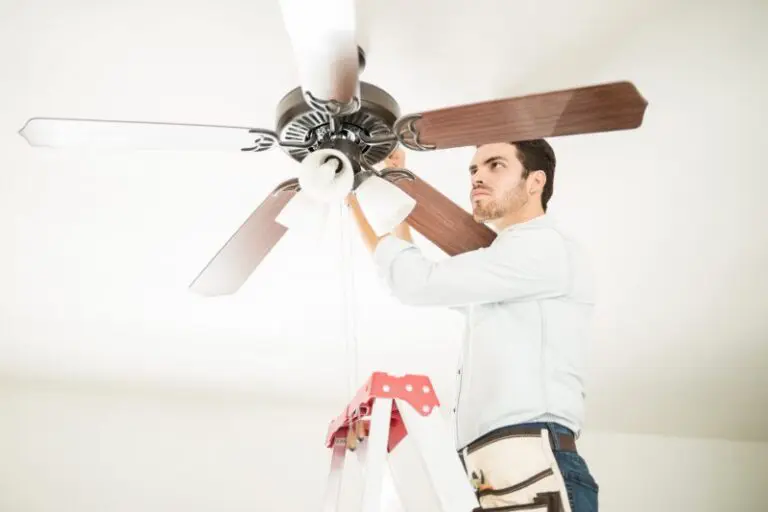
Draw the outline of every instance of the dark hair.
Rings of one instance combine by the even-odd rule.
[[[543,139],[536,139],[525,141],[513,142],[509,143],[516,147],[517,155],[524,169],[523,178],[527,178],[530,173],[534,171],[540,170],[544,172],[546,176],[546,182],[542,191],[541,200],[544,211],[546,211],[548,203],[553,193],[554,177],[556,162],[554,151],[548,142]]]

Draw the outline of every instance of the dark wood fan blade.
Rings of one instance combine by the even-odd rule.
[[[419,118],[412,125],[419,144],[436,149],[470,146],[499,142],[510,142],[569,135],[632,129],[640,127],[648,103],[631,82],[618,82],[451,107],[421,113]]]
[[[489,246],[496,236],[495,232],[483,224],[476,222],[471,215],[429,184],[417,176],[414,180],[402,179],[395,181],[396,185],[416,200],[417,204],[407,219],[408,224],[450,256]]]
[[[190,286],[190,290],[205,296],[214,296],[231,294],[237,291],[287,231],[287,228],[278,223],[275,219],[287,203],[295,194],[298,188],[298,179],[293,179],[280,184],[253,212],[200,273]]]

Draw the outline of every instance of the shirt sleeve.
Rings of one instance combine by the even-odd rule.
[[[396,298],[407,305],[460,307],[475,303],[486,303],[503,301],[532,300],[555,297],[566,293],[568,280],[568,258],[565,243],[560,234],[554,229],[523,229],[503,233],[488,247],[460,254],[437,262],[428,260],[416,246],[390,235],[382,239],[377,246],[374,255],[378,271]]]

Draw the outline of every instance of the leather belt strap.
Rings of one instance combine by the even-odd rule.
[[[506,427],[502,427],[486,434],[469,444],[467,448],[467,454],[475,451],[482,447],[504,438],[515,437],[541,437],[541,428],[532,427],[510,426]],[[573,435],[561,433],[555,433],[557,440],[555,444],[555,439],[550,434],[550,444],[553,450],[568,451],[577,452],[576,443]]]

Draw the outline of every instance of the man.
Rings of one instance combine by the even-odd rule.
[[[593,300],[592,283],[587,261],[577,243],[560,231],[546,212],[554,186],[555,154],[544,139],[513,143],[496,143],[479,146],[469,166],[472,211],[475,221],[488,223],[498,234],[491,246],[434,262],[426,259],[413,243],[408,226],[403,224],[392,234],[377,238],[353,196],[348,201],[366,246],[371,250],[380,273],[395,297],[405,304],[417,306],[442,306],[460,309],[466,314],[466,328],[459,371],[455,414],[457,446],[466,467],[466,455],[476,447],[486,446],[503,437],[539,435],[545,428],[556,461],[572,512],[597,512],[598,487],[581,455],[576,451],[575,440],[581,429],[584,413],[583,379]],[[398,148],[384,165],[404,167],[404,153]],[[489,486],[482,473],[471,475],[478,490]],[[503,464],[516,465],[516,460],[507,460]]]

